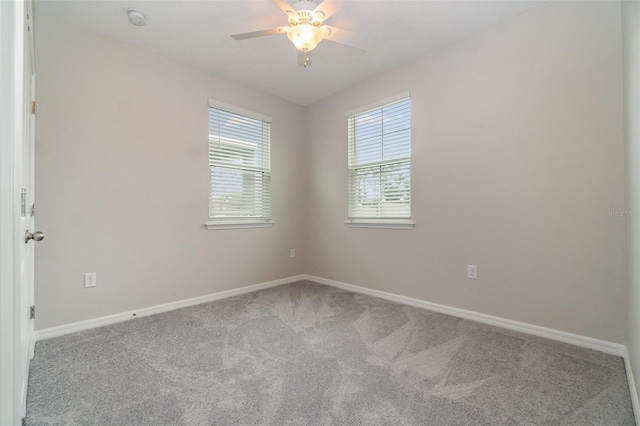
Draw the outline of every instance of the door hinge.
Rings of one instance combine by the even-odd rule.
[[[21,216],[24,217],[26,216],[26,188],[22,188],[21,191]]]
[[[36,101],[32,101],[32,106],[31,110],[32,114],[36,114],[37,112],[37,105]]]
[[[30,309],[30,318],[31,320],[35,319],[35,306],[31,306]]]

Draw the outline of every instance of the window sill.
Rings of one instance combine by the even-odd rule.
[[[375,220],[348,220],[344,222],[347,227],[360,228],[371,228],[394,229],[400,229],[409,230],[413,229],[415,223],[410,220],[392,220],[388,221],[382,220]]]
[[[275,224],[272,220],[267,222],[209,222],[205,223],[205,228],[208,230],[236,229],[253,228],[264,228],[271,227]]]

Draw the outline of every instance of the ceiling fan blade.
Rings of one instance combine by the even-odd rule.
[[[302,66],[306,68],[312,64],[311,52],[308,52],[298,51],[298,66]]]
[[[263,30],[250,32],[231,35],[235,40],[242,40],[246,39],[259,37],[280,34],[285,34],[290,27],[286,26],[282,26],[284,27],[280,27],[269,29]]]
[[[272,0],[275,5],[284,13],[288,16],[296,15],[296,12],[286,0]]]
[[[342,8],[344,4],[342,2],[338,2],[331,0],[324,0],[312,11],[312,17],[318,12],[320,12],[325,16],[321,19],[324,20],[328,18]]]
[[[364,51],[371,51],[374,44],[372,39],[366,36],[331,26],[322,26],[324,27],[328,27],[331,31],[329,35],[324,37],[324,39],[342,44],[351,47]]]

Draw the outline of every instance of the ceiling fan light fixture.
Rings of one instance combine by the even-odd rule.
[[[289,39],[298,50],[306,52],[311,51],[316,48],[318,44],[324,37],[324,31],[318,27],[308,23],[303,22],[298,25],[291,27],[287,33]]]

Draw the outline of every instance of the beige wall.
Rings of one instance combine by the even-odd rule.
[[[626,193],[627,208],[631,213],[640,212],[640,25],[640,1],[623,1],[622,8],[623,42],[625,104]],[[637,391],[640,395],[640,337],[640,217],[629,216],[626,218],[627,232],[628,309],[628,338],[627,343],[632,369],[635,375]]]
[[[620,343],[626,341],[625,218],[606,217],[605,210],[624,210],[624,158],[622,114],[621,24],[619,3],[549,3],[482,33],[460,41],[440,51],[345,90],[307,108],[309,139],[307,143],[306,272],[330,279]],[[347,128],[344,111],[408,90],[412,93],[412,210],[416,225],[413,230],[355,229],[344,227],[347,211]],[[466,279],[467,264],[479,265],[479,280]]]
[[[302,184],[301,109],[296,105],[213,76],[157,54],[73,26],[41,13],[37,18],[38,107],[37,128],[37,227],[46,232],[46,239],[37,245],[36,285],[37,329],[41,329],[291,276],[303,273],[302,220],[298,207],[304,194]],[[272,215],[276,225],[268,229],[206,231],[203,227],[208,214],[207,99],[211,98],[272,116]],[[83,289],[84,272],[97,272],[97,288]],[[291,260],[288,249],[298,247],[298,256]]]

